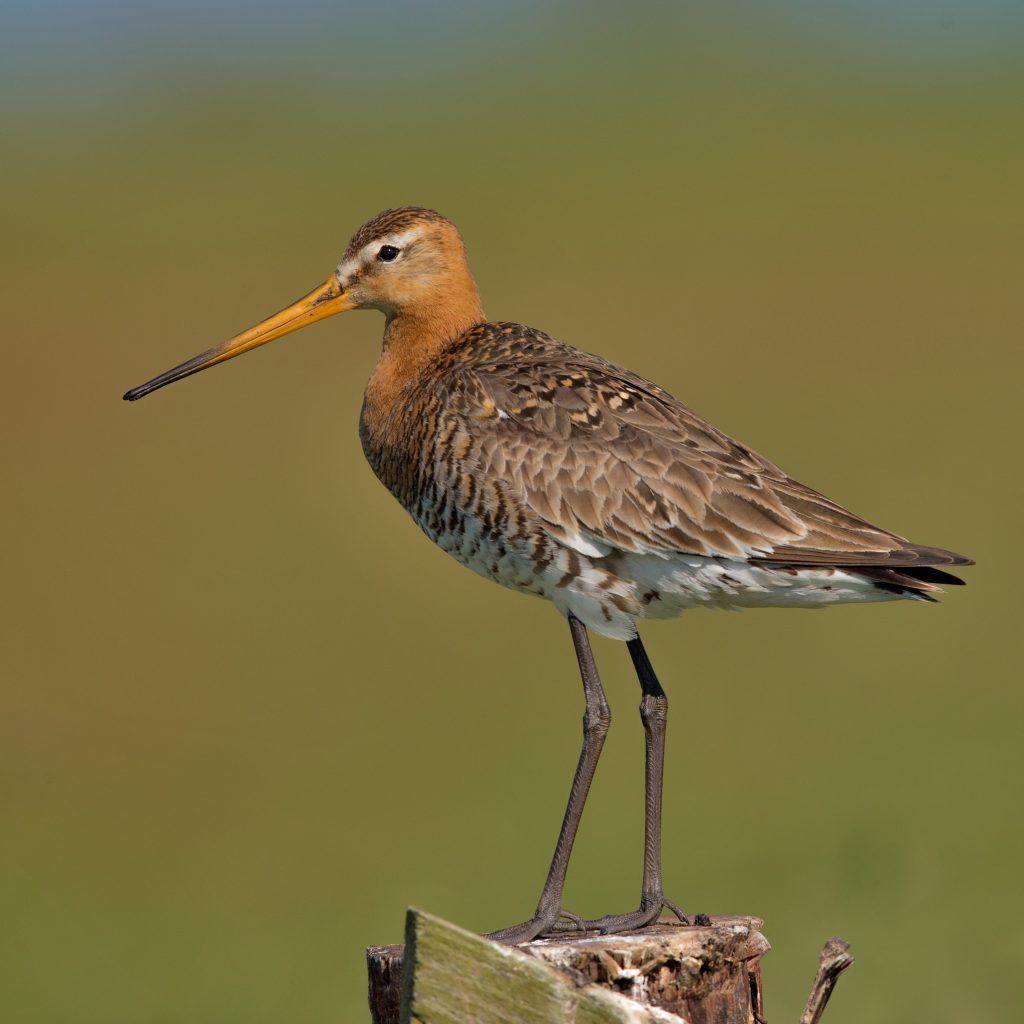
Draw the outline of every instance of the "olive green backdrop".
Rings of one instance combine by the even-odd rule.
[[[1019,1010],[1021,807],[1020,605],[1011,580],[1018,561],[1024,144],[1021,16],[996,2],[964,3],[669,5],[320,4],[151,7],[113,3],[7,6],[2,59],[3,630],[0,720],[0,1017],[9,1022],[332,1022],[364,1020],[363,946],[398,939],[410,903],[482,931],[529,915],[546,870],[578,748],[581,695],[567,631],[550,607],[486,584],[431,547],[365,467],[355,433],[362,388],[377,354],[382,323],[376,313],[341,317],[129,406],[121,392],[272,312],[326,277],[358,224],[389,204],[435,205],[461,225],[490,316],[524,321],[645,373],[793,474],[891,529],[976,556],[967,587],[934,606],[910,603],[804,612],[695,613],[644,631],[672,703],[666,786],[665,856],[668,893],[691,911],[762,914],[775,949],[764,965],[769,1018],[796,1019],[823,939],[842,933],[859,958],[828,1012],[830,1022],[1006,1020]],[[570,870],[566,906],[588,915],[631,908],[638,894],[642,827],[642,746],[637,689],[622,644],[596,642],[615,719]]]

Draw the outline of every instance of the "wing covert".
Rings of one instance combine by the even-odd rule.
[[[723,434],[657,386],[620,367],[542,336],[544,345],[529,345],[463,366],[451,386],[451,397],[474,422],[478,459],[510,481],[552,536],[584,553],[598,556],[618,551],[668,555],[675,553],[837,565],[846,559],[888,562],[910,546],[900,537],[875,527],[791,478],[772,463]]]

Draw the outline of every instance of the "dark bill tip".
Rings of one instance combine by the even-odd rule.
[[[132,402],[144,397],[152,392],[195,373],[214,363],[214,357],[223,354],[223,346],[207,351],[163,373],[143,384],[131,389],[124,393],[123,400]]]

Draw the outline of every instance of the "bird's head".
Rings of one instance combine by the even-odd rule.
[[[468,310],[470,320],[479,315],[479,298],[468,266],[462,240],[454,224],[435,211],[418,207],[404,207],[384,211],[362,226],[351,239],[336,269],[321,286],[252,328],[125,393],[124,398],[132,402],[168,384],[229,359],[334,314],[354,309],[376,309],[384,312],[389,321],[400,315],[426,322],[444,320],[443,310]]]
[[[462,239],[453,223],[431,209],[405,207],[383,212],[361,227],[352,238],[336,270],[335,278],[341,291],[349,296],[353,308],[371,308],[380,310],[390,317],[401,311],[414,311],[427,308],[434,303],[450,300],[452,291],[464,286],[468,268]]]

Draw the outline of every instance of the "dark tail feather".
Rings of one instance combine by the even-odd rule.
[[[818,566],[824,566],[856,574],[873,582],[879,589],[903,596],[908,596],[927,601],[935,601],[931,593],[940,592],[943,585],[964,585],[964,580],[935,566],[940,565],[974,565],[973,559],[949,550],[903,542],[903,546],[897,550],[840,552],[796,547],[776,547],[770,554],[751,558],[751,562],[777,568],[801,569]]]
[[[922,567],[906,568],[899,570],[901,574],[911,577],[924,582],[942,585],[965,585],[965,581],[959,577],[932,566],[920,566]]]
[[[923,600],[935,602],[935,598],[930,596],[931,592],[941,591],[941,585],[964,585],[964,581],[958,577],[931,566],[916,566],[893,568],[878,566],[859,566],[850,570],[872,581],[881,589],[895,593],[913,596]]]

